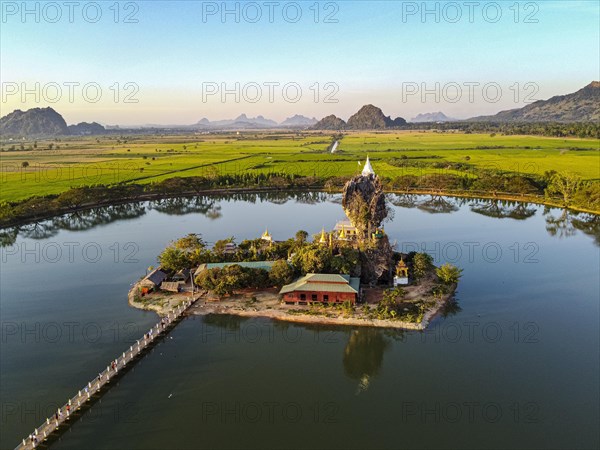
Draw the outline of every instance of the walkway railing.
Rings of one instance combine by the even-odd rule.
[[[57,409],[56,413],[39,426],[14,449],[17,450],[33,449],[40,445],[53,434],[70,425],[72,415],[77,411],[83,408],[92,396],[99,393],[119,372],[134,361],[137,356],[152,345],[158,337],[171,329],[181,318],[185,312],[197,299],[193,299],[184,302],[164,317],[154,326],[117,358],[110,362],[106,369],[99,373],[97,377],[90,381],[61,407]]]

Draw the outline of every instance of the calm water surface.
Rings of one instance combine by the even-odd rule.
[[[385,229],[400,251],[427,250],[440,263],[449,261],[465,269],[455,301],[425,332],[401,332],[366,328],[316,327],[223,316],[187,318],[51,446],[57,449],[286,448],[598,448],[600,255],[599,219],[535,206],[426,197],[392,198],[394,218]],[[195,231],[211,242],[230,235],[240,240],[259,236],[267,226],[276,239],[285,239],[301,228],[313,234],[343,218],[339,197],[305,193],[294,197],[262,198],[253,195],[216,199],[177,200],[96,210],[6,232],[2,236],[0,387],[2,410],[0,447],[12,448],[27,434],[157,320],[153,313],[129,309],[125,296],[130,284],[154,264],[156,255],[172,240]]]

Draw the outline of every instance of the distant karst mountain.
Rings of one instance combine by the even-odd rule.
[[[305,116],[296,114],[292,117],[289,117],[279,124],[279,126],[284,127],[296,128],[299,127],[309,127],[314,125],[318,122],[316,118],[309,118]]]
[[[334,115],[330,115],[325,117],[319,121],[314,125],[313,125],[312,129],[321,130],[342,130],[346,128],[346,122]]]
[[[80,123],[75,125],[68,125],[68,134],[73,135],[99,135],[103,134],[107,131],[105,127],[100,124],[96,122],[89,123],[85,122]]]
[[[540,100],[521,108],[503,111],[491,116],[481,116],[468,119],[472,121],[511,122],[596,122],[600,120],[600,82],[594,81],[576,92],[565,95],[555,96],[547,100]]]
[[[380,129],[400,127],[406,124],[406,120],[400,117],[392,120],[389,116],[385,116],[380,108],[374,106],[369,104],[364,106],[356,113],[349,118],[347,124],[347,129],[360,130]]]
[[[34,137],[69,135],[97,135],[127,131],[131,133],[147,133],[149,128],[153,131],[173,129],[179,132],[222,130],[246,130],[288,128],[323,130],[376,130],[401,128],[407,125],[406,120],[400,117],[395,119],[385,116],[380,108],[370,104],[364,106],[349,118],[347,122],[333,115],[329,115],[318,121],[301,115],[295,115],[286,119],[280,124],[261,115],[252,118],[243,113],[235,119],[223,120],[213,122],[205,118],[192,125],[151,125],[132,127],[123,130],[118,127],[105,127],[96,122],[89,123],[85,122],[68,126],[62,116],[51,107],[30,109],[26,111],[16,110],[0,118],[0,135],[10,137]],[[473,122],[600,122],[600,81],[593,81],[588,85],[574,93],[552,97],[547,100],[540,100],[521,108],[503,111],[491,116],[478,116],[467,120]],[[416,115],[412,123],[451,122],[458,120],[446,116],[441,111]]]
[[[46,108],[33,108],[26,111],[16,110],[0,119],[0,134],[8,136],[49,136],[66,135],[70,133],[63,117],[52,108],[48,107]]]
[[[315,124],[311,129],[326,130],[340,130],[344,129],[357,130],[386,129],[391,128],[397,128],[406,125],[406,120],[400,117],[392,120],[389,116],[385,116],[380,108],[374,106],[369,104],[364,106],[356,113],[349,118],[347,123],[334,115],[327,116]]]
[[[411,119],[410,122],[415,123],[440,122],[449,122],[458,121],[458,119],[451,118],[447,116],[442,112],[433,112],[429,113],[422,113]]]
[[[261,115],[254,118],[248,118],[246,114],[242,114],[234,119],[229,119],[217,121],[209,121],[208,119],[204,118],[191,127],[203,129],[218,129],[222,130],[231,129],[265,129],[277,127],[278,123],[273,120],[267,119]]]
[[[245,114],[242,114],[234,119],[230,119],[215,121],[210,121],[204,118],[191,127],[193,128],[221,130],[258,129],[269,129],[281,127],[292,128],[305,128],[314,125],[318,121],[314,118],[310,118],[300,115],[296,115],[288,118],[279,124],[275,120],[268,119],[261,115],[253,118],[249,117]]]

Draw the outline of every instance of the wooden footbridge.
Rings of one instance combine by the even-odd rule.
[[[15,448],[15,450],[33,449],[40,446],[45,446],[44,442],[64,431],[81,415],[82,411],[107,390],[108,384],[126,368],[133,365],[140,355],[155,344],[158,338],[169,332],[181,319],[190,306],[194,304],[197,298],[184,302],[163,318],[123,353],[107,365],[106,369],[99,373],[97,377],[90,381],[61,407],[57,409],[53,416],[49,417]]]

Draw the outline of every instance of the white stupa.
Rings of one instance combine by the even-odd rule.
[[[364,167],[362,171],[362,176],[376,175],[372,167],[368,155],[366,161],[366,162]]]

